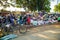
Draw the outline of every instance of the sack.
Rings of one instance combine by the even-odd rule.
[[[34,23],[33,22],[32,18],[30,23]]]
[[[38,25],[41,25],[40,21],[38,21]]]
[[[37,21],[33,21],[33,25],[36,26],[37,26],[38,22]]]

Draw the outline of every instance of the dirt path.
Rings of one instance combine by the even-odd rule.
[[[60,25],[45,25],[43,26],[42,26],[30,29],[29,32],[28,32],[25,34],[18,34],[18,37],[13,40],[60,40]]]

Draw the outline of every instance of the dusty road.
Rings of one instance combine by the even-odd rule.
[[[30,31],[24,34],[19,34],[18,32],[18,37],[12,40],[60,40],[60,25],[44,25],[39,27],[33,28],[32,28],[29,30]]]

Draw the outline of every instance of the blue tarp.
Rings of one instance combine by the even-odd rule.
[[[14,34],[10,34],[8,35],[7,35],[1,38],[0,40],[7,40],[12,39],[17,37],[18,36]]]

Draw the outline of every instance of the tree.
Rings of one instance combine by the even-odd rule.
[[[21,6],[22,4],[23,7],[27,7],[29,10],[36,11],[36,10],[40,11],[41,10],[50,11],[50,1],[48,0],[16,0],[16,3]]]
[[[14,6],[16,6],[11,3],[6,2],[9,0],[0,0],[0,5],[4,7],[5,8],[11,6],[9,5]]]
[[[16,0],[16,5],[17,3],[16,7],[24,7],[22,6],[26,5],[26,0]]]
[[[60,2],[59,4],[54,6],[54,11],[56,12],[60,12]]]

